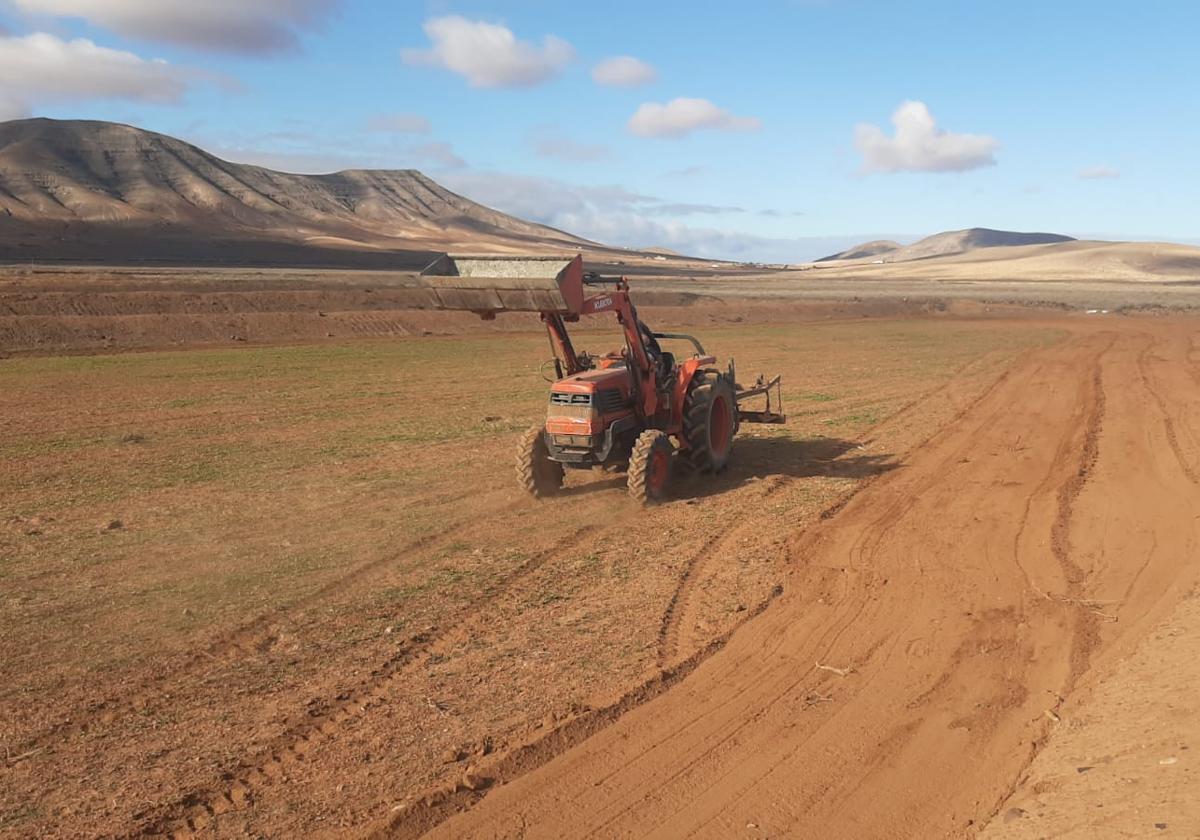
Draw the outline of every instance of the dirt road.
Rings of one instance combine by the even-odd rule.
[[[1060,721],[1082,682],[1133,645],[1195,586],[1200,528],[1200,346],[1194,324],[1106,320],[1029,355],[897,470],[875,479],[840,511],[793,540],[783,594],[681,682],[570,749],[490,792],[468,810],[434,827],[437,837],[685,836],[958,837],[972,834],[995,814]],[[422,804],[395,814],[379,833],[402,837],[432,827]]]

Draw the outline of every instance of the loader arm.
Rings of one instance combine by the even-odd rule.
[[[585,298],[580,309],[581,315],[615,312],[618,321],[622,328],[630,356],[629,363],[636,375],[641,399],[640,412],[646,418],[653,418],[660,410],[659,386],[657,369],[647,349],[636,309],[629,297],[627,282],[623,278],[617,281],[614,289]]]
[[[581,372],[585,369],[574,348],[566,327],[566,322],[562,315],[552,312],[542,312],[541,319],[546,325],[557,370],[558,378],[573,375]]]

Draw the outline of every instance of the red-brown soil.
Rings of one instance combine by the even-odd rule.
[[[529,332],[108,355],[9,358],[0,365],[0,582],[0,705],[0,836],[533,836],[967,836],[1053,790],[1042,784],[1059,732],[1106,698],[1100,689],[1190,602],[1200,524],[1200,342],[1194,320],[1131,318],[789,322],[783,308],[753,324],[757,304],[736,302],[733,324],[685,304],[662,307],[699,333],[742,371],[783,372],[789,426],[742,432],[733,468],[713,480],[681,480],[667,505],[637,512],[609,474],[572,474],[566,496],[538,504],[516,492],[509,467],[514,436],[544,411],[544,336]],[[1169,731],[1169,714],[1151,711],[1156,732]],[[1187,837],[1186,814],[1164,819]]]
[[[816,521],[863,481],[899,466],[905,452],[1001,374],[1014,357],[1059,335],[1053,325],[930,321],[720,326],[700,331],[710,349],[737,357],[740,370],[782,372],[789,426],[744,431],[732,470],[715,480],[678,482],[671,503],[643,513],[629,506],[619,476],[572,473],[569,495],[540,505],[519,495],[511,469],[514,440],[545,411],[544,334],[485,334],[298,346],[10,359],[3,363],[0,571],[4,579],[0,739],[6,763],[0,782],[0,835],[125,836],[211,826],[219,833],[283,836],[370,825],[433,787],[460,780],[473,761],[507,754],[561,725],[598,726],[614,698],[646,696],[643,686],[673,683],[772,595],[782,578],[787,534]],[[579,346],[602,350],[616,336],[582,332]]]
[[[1200,572],[1193,559],[1200,534],[1200,442],[1194,326],[1140,323],[1085,331],[1025,358],[909,458],[904,468],[877,479],[835,515],[790,539],[783,593],[676,687],[629,711],[600,732],[521,774],[499,762],[502,786],[485,796],[463,789],[403,810],[381,828],[380,835],[407,836],[430,827],[430,816],[474,804],[432,833],[443,837],[679,836],[961,837],[991,820],[1047,738],[1090,669],[1140,638],[1193,588]],[[1198,827],[1175,823],[1178,836],[1195,836]],[[476,775],[494,775],[483,761]]]

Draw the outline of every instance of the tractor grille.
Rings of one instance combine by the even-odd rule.
[[[583,393],[551,392],[550,397],[551,404],[556,405],[590,405],[592,401],[591,394]]]
[[[552,390],[547,414],[548,420],[552,421],[567,418],[584,421],[589,421],[593,418],[592,395],[587,393],[553,392]]]
[[[626,399],[618,389],[603,389],[596,392],[594,403],[600,413],[607,413],[614,412],[626,407],[627,403]]]

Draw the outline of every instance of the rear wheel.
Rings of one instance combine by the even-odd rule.
[[[564,479],[564,469],[562,465],[550,459],[542,426],[533,426],[522,437],[518,447],[516,462],[516,472],[519,485],[528,493],[536,498],[543,498],[554,494],[562,488]]]
[[[667,435],[662,430],[651,430],[642,432],[632,450],[628,468],[628,491],[632,499],[639,504],[644,505],[652,504],[662,500],[665,496],[670,477],[673,448]]]
[[[718,472],[726,467],[731,453],[733,438],[737,428],[735,389],[728,379],[713,369],[702,369],[695,374],[684,402],[683,435],[689,445],[685,455],[693,469],[702,472]]]

